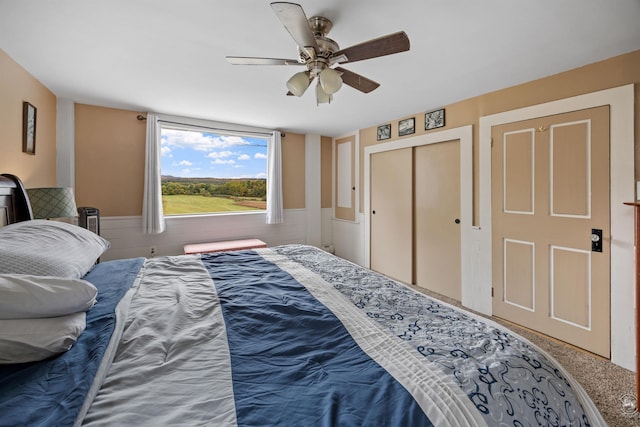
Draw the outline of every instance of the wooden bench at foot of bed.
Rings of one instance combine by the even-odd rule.
[[[253,238],[255,239],[249,239],[200,243],[188,244],[184,246],[184,254],[196,254],[229,251],[233,251],[250,249],[263,248],[267,247],[266,243],[261,240]]]

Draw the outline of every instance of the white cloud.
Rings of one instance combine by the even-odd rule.
[[[244,161],[245,160],[250,160],[250,156],[246,154],[241,154],[238,158],[238,160]]]
[[[255,159],[267,159],[267,155],[262,153],[256,153],[254,156]]]
[[[255,178],[260,179],[266,179],[267,177],[266,173],[259,173],[257,174],[256,174]]]
[[[231,159],[227,160],[224,160],[217,158],[213,160],[215,161],[210,162],[213,164],[235,164],[235,161]]]
[[[192,164],[193,163],[187,160],[183,160],[179,162],[178,165],[183,166],[191,166]]]
[[[215,151],[217,152],[212,152],[207,155],[207,157],[216,159],[228,157],[233,155],[234,153],[230,151]]]
[[[180,148],[188,148],[200,151],[210,151],[230,147],[250,145],[252,143],[239,136],[219,135],[215,135],[203,134],[202,132],[167,129],[162,130],[161,147]]]
[[[167,146],[161,146],[161,156],[170,157],[172,157],[171,150],[171,148]]]

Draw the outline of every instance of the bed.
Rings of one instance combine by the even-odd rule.
[[[429,297],[391,279],[305,244],[210,254],[127,259],[94,263],[109,246],[109,242],[77,226],[30,219],[28,199],[16,176],[0,177],[2,208],[11,212],[7,226],[0,228],[0,293],[4,279],[14,291],[20,285],[53,296],[42,298],[20,296],[19,303],[0,305],[0,426],[60,426],[236,426],[526,426],[549,425],[598,426],[607,424],[580,385],[550,356],[525,339],[491,321]],[[64,342],[64,348],[45,349],[53,354],[33,355],[34,347],[15,352],[15,361],[8,356],[14,324],[38,322],[47,324],[72,315],[85,320],[82,329]]]

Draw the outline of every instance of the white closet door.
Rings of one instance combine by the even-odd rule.
[[[406,148],[373,154],[371,160],[370,228],[370,266],[374,270],[406,283],[412,283],[413,229],[412,148]]]

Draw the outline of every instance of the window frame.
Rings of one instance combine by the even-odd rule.
[[[161,151],[162,145],[162,134],[165,129],[190,132],[205,133],[223,136],[234,136],[244,138],[259,138],[264,139],[266,146],[266,154],[268,157],[271,141],[271,133],[264,131],[238,130],[225,129],[210,125],[185,123],[160,119],[158,120],[159,130],[159,148]],[[206,212],[200,212],[173,214],[166,214],[163,209],[163,218],[167,219],[190,218],[200,218],[209,216],[214,217],[224,216],[265,215],[268,209],[267,206],[268,200],[265,200],[265,208],[263,209],[232,211]],[[269,175],[268,166],[268,159],[265,159],[265,186],[268,186]],[[160,181],[162,178],[162,155],[160,155]],[[161,185],[161,197],[164,196]]]

